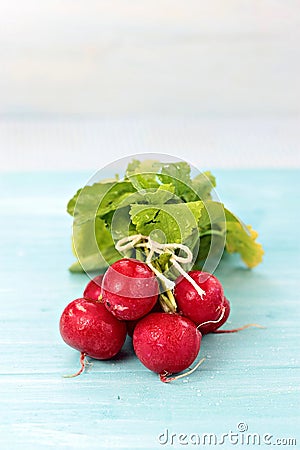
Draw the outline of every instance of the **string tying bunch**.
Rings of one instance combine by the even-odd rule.
[[[193,256],[192,252],[186,245],[178,243],[172,243],[162,244],[150,238],[150,236],[145,236],[141,234],[135,234],[137,235],[126,236],[118,241],[115,246],[117,251],[121,253],[134,248],[146,248],[149,250],[145,262],[161,281],[167,290],[172,290],[176,284],[166,277],[157,269],[153,266],[152,261],[155,255],[170,254],[170,262],[182,276],[190,282],[202,299],[205,292],[189,275],[181,266],[180,264],[187,264],[192,262]],[[176,255],[175,250],[180,250],[186,255],[182,256]]]

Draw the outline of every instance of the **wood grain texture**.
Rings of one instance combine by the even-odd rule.
[[[45,173],[1,174],[0,183],[0,270],[1,284],[0,333],[1,355],[0,378],[0,448],[4,450],[59,449],[154,449],[168,447],[159,444],[156,437],[167,428],[173,433],[224,433],[237,430],[238,422],[247,423],[249,432],[269,433],[277,437],[297,437],[297,424],[299,420],[299,292],[299,200],[300,172],[291,170],[249,170],[241,171],[217,170],[218,192],[221,199],[246,221],[258,229],[266,252],[263,264],[252,271],[245,269],[237,256],[226,256],[216,271],[232,304],[230,327],[256,321],[267,326],[265,330],[250,329],[235,335],[212,335],[204,337],[200,355],[208,357],[200,369],[189,378],[166,385],[139,363],[133,354],[130,339],[119,356],[112,361],[95,362],[90,371],[75,379],[64,379],[61,375],[74,372],[78,366],[78,353],[63,344],[58,331],[58,319],[66,303],[81,295],[87,279],[85,275],[70,274],[66,268],[73,262],[70,247],[71,220],[65,212],[66,201],[88,177],[89,173]],[[206,448],[245,448],[239,444]],[[175,445],[168,448],[194,447]]]

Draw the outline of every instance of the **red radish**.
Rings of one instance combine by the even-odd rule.
[[[134,330],[137,324],[141,319],[135,319],[137,320],[127,321],[126,322],[127,329],[127,333],[132,339]],[[156,302],[156,303],[152,309],[149,314],[156,312],[162,312],[159,302]]]
[[[133,337],[133,333],[135,328],[137,324],[141,319],[138,319],[134,320],[126,321],[127,333],[131,338]]]
[[[189,367],[197,357],[200,348],[201,338],[201,334],[194,323],[188,319],[177,314],[169,313],[152,313],[141,319],[134,329],[133,338],[133,344],[136,355],[145,366],[152,371],[160,374],[162,381],[166,381],[166,375],[183,371]]]
[[[118,353],[125,342],[126,334],[126,327],[125,323],[118,320],[111,314],[107,310],[103,304],[94,300],[79,298],[67,305],[62,314],[60,320],[60,332],[63,339],[68,345],[81,352],[81,362],[82,368],[76,375],[80,374],[84,368],[84,359],[85,355],[101,360],[110,359]]]
[[[206,323],[198,325],[198,329],[201,331],[202,335],[214,332],[220,328],[227,320],[229,316],[230,312],[230,304],[228,300],[224,297],[223,303],[221,309],[220,314],[218,319],[214,321],[209,321]],[[221,333],[221,330],[217,331]]]
[[[94,278],[87,284],[83,294],[83,297],[87,299],[95,300],[99,301],[101,300],[101,296],[102,286],[101,288],[103,277],[105,275],[99,275]]]
[[[198,325],[201,332],[206,333],[216,329],[224,323],[227,319],[230,311],[229,302],[225,301],[223,289],[219,280],[214,276],[206,272],[196,271],[192,271],[187,274],[196,282],[198,286],[205,291],[205,295],[201,296],[187,279],[181,276],[176,280],[176,285],[174,290],[174,294],[179,310],[184,316],[189,318],[197,325]]]
[[[102,284],[102,294],[104,303],[107,309],[119,319],[124,320],[136,320],[150,312],[157,300],[159,286],[155,275],[149,267],[145,263],[132,259],[124,258],[112,264],[108,269],[104,276]]]

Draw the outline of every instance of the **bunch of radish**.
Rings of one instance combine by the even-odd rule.
[[[99,275],[87,284],[82,297],[71,302],[64,310],[60,319],[60,333],[66,343],[80,352],[81,369],[74,376],[78,375],[85,369],[85,357],[88,356],[95,359],[104,360],[114,357],[121,349],[128,333],[132,337],[134,350],[141,363],[152,371],[158,373],[162,382],[168,382],[190,373],[196,369],[203,360],[199,361],[193,369],[189,369],[198,356],[202,335],[213,332],[232,332],[237,330],[219,330],[229,317],[230,305],[226,298],[221,284],[216,277],[206,272],[192,271],[188,273],[188,279],[181,275],[176,281],[172,294],[177,304],[177,312],[165,312],[159,300],[159,281],[156,275],[146,263],[134,259],[124,258],[111,265],[104,275]],[[187,370],[183,375],[171,376]],[[190,279],[194,280],[192,285]]]

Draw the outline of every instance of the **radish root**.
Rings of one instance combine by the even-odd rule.
[[[162,382],[166,383],[182,378],[187,376],[191,374],[198,369],[199,366],[204,362],[206,358],[202,358],[193,368],[186,372],[182,374],[172,377],[170,373],[166,372],[159,374],[159,377]]]
[[[232,333],[241,331],[248,328],[253,327],[264,329],[267,327],[258,324],[252,323],[254,324],[247,324],[241,327],[229,330],[216,330],[212,332],[215,333],[219,333],[217,334],[226,333]]]
[[[80,361],[81,367],[78,372],[70,375],[65,375],[62,377],[67,378],[71,378],[79,376],[85,370],[86,366],[86,365],[91,364],[84,358],[86,358],[86,354],[83,352],[81,352],[80,357]]]
[[[214,321],[210,320],[212,321],[207,321],[202,323],[197,326],[197,330],[198,329],[203,326],[209,324],[214,323],[218,323],[223,319],[225,312],[225,307],[223,306],[222,305],[220,317],[216,320]]]

